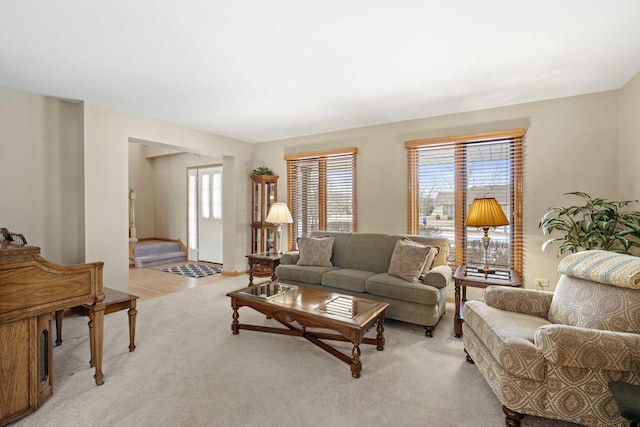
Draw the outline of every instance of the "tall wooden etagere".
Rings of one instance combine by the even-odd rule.
[[[260,253],[274,250],[275,240],[275,228],[274,224],[266,222],[266,218],[273,203],[277,203],[277,181],[279,177],[274,175],[259,175],[255,176],[251,176],[252,194],[251,215],[251,226],[252,230],[251,245],[251,254]]]

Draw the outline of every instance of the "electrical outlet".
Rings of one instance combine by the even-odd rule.
[[[547,279],[541,279],[537,278],[536,277],[535,282],[536,287],[549,287],[549,280]]]

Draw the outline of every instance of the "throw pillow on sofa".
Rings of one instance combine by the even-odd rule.
[[[430,249],[425,261],[420,277],[421,278],[433,268],[437,255],[439,254],[440,248],[436,246],[432,247],[428,246],[426,247],[430,247]]]
[[[423,245],[406,238],[397,241],[392,255],[388,270],[388,274],[401,278],[410,282],[414,282],[418,280],[423,271],[427,257],[431,250],[430,246]]]
[[[296,265],[307,266],[311,266],[332,267],[331,259],[334,240],[334,237],[330,236],[311,237],[303,236],[298,240],[299,252],[299,259]]]

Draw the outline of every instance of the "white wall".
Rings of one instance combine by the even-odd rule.
[[[187,167],[221,165],[223,159],[187,153],[178,154],[156,157],[152,160],[155,184],[154,210],[156,219],[153,235],[157,238],[172,239],[181,238],[184,244],[187,245]]]
[[[640,200],[640,175],[638,172],[638,162],[640,159],[640,73],[637,73],[620,91],[620,147],[619,180],[620,200]],[[640,256],[640,249],[636,248],[631,252],[636,256]],[[640,201],[634,204],[635,210],[640,210]]]
[[[557,259],[555,247],[542,254],[540,247],[545,238],[538,229],[539,219],[548,207],[568,203],[563,193],[579,190],[603,197],[617,198],[618,192],[618,91],[595,94],[443,116],[347,130],[271,142],[255,145],[253,166],[264,165],[271,167],[280,176],[278,193],[280,201],[286,201],[286,165],[282,155],[286,153],[311,151],[340,147],[357,146],[359,232],[407,233],[407,155],[403,145],[406,140],[524,127],[527,131],[525,141],[524,202],[525,287],[532,287],[534,278],[548,278],[553,285],[557,279]]]
[[[136,142],[129,142],[128,184],[129,188],[135,190],[135,217],[136,235],[137,239],[153,238],[155,233],[154,228],[154,222],[155,214],[154,210],[155,200],[155,178],[153,168],[152,159],[147,159],[147,146]]]
[[[24,234],[30,244],[41,247],[43,256],[51,261],[63,264],[81,263],[84,259],[83,202],[82,181],[82,105],[4,87],[0,87],[0,158],[2,162],[0,173],[0,225]]]
[[[620,91],[620,163],[619,167],[620,179],[620,200],[640,200],[640,175],[638,172],[638,163],[640,160],[640,73],[637,73]]]

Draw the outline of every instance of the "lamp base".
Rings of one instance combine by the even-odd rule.
[[[477,268],[477,271],[486,275],[490,274],[494,274],[496,271],[495,269],[491,269],[487,267],[482,267],[484,268]]]

